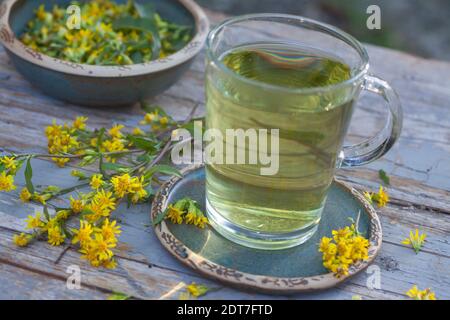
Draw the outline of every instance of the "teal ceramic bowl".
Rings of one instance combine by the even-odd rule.
[[[50,57],[34,51],[18,40],[20,34],[24,31],[26,24],[34,15],[34,10],[42,4],[49,8],[56,4],[64,6],[70,5],[71,0],[4,0],[0,5],[0,40],[18,71],[35,86],[50,96],[76,104],[91,106],[114,106],[129,105],[146,98],[152,97],[166,90],[179,79],[188,68],[205,43],[209,27],[208,19],[202,9],[192,0],[135,0],[139,2],[152,3],[156,11],[164,18],[179,24],[192,26],[194,31],[193,39],[182,49],[174,54],[165,58],[145,63],[125,66],[96,66],[73,63]],[[114,0],[120,3],[127,0]]]

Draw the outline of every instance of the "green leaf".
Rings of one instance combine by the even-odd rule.
[[[379,170],[379,177],[384,183],[384,184],[389,186],[390,184],[390,179],[389,177],[384,170]]]
[[[33,157],[28,157],[24,174],[25,178],[26,186],[28,190],[31,194],[34,194],[35,190],[32,181],[33,171],[31,165],[31,158]]]
[[[149,196],[154,195],[155,193],[155,191],[154,191],[152,186],[151,185],[150,183],[149,185],[145,187],[145,190]]]
[[[126,172],[130,169],[127,166],[118,164],[116,163],[111,163],[103,162],[102,165],[102,169],[106,171],[113,171]]]
[[[146,17],[147,18],[134,18],[130,16],[119,18],[113,22],[113,26],[114,30],[119,30],[123,29],[130,30],[135,30],[143,32],[150,33],[152,37],[153,42],[152,49],[152,59],[156,59],[159,58],[161,49],[161,41],[156,23],[155,23],[154,19]]]
[[[95,162],[97,157],[93,156],[85,156],[81,162],[79,164],[80,167],[84,167],[89,165]]]
[[[132,53],[130,58],[132,59],[134,64],[139,64],[144,62],[144,59],[142,53],[140,51],[136,51]],[[133,48],[136,49],[136,47]]]
[[[156,216],[152,222],[152,225],[155,226],[159,225],[165,218],[166,217],[168,212],[168,208],[167,208],[162,212],[161,212]]]
[[[129,209],[132,205],[133,204],[132,201],[132,194],[128,194],[127,197],[127,209]]]
[[[140,149],[147,151],[151,153],[152,153],[158,150],[157,149],[158,142],[152,139],[151,139],[129,135],[128,140],[133,143],[133,145]]]
[[[153,6],[151,3],[147,3],[143,4],[135,2],[134,5],[135,8],[141,18],[153,18],[155,13],[155,11]]]
[[[128,300],[132,297],[129,295],[127,295],[123,293],[118,292],[114,292],[106,298],[109,300]]]
[[[154,158],[154,156],[151,156],[147,153],[140,155],[135,159],[139,162],[149,162],[153,160]]]
[[[45,205],[43,209],[43,211],[44,215],[47,220],[48,221],[52,220],[51,219],[50,215],[48,211],[48,207]]]
[[[145,175],[145,179],[146,177],[147,179],[151,177],[156,173],[159,173],[172,176],[176,176],[182,178],[183,176],[179,170],[175,168],[168,165],[155,165],[155,166],[149,169]]]

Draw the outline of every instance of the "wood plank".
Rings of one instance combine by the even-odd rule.
[[[79,290],[71,290],[67,288],[65,281],[46,276],[13,266],[8,264],[0,263],[0,281],[1,285],[0,296],[0,300],[63,300],[67,299],[104,300],[108,295],[103,292],[83,287]]]
[[[352,294],[364,292],[364,298],[381,298],[389,299],[402,297],[405,288],[411,285],[411,281],[415,277],[419,280],[426,279],[426,283],[420,283],[445,292],[440,294],[445,296],[446,292],[442,289],[441,284],[448,280],[448,275],[433,281],[432,277],[423,277],[427,274],[446,272],[442,268],[442,263],[448,263],[450,248],[448,236],[450,232],[450,216],[431,212],[425,209],[406,207],[393,204],[379,211],[384,229],[384,242],[381,254],[375,263],[381,266],[382,276],[390,281],[396,280],[397,289],[388,285],[384,291],[369,291],[365,286],[368,275],[363,274],[351,280],[341,287],[341,291],[320,293],[311,296],[320,299],[331,298],[349,298]],[[120,239],[124,244],[118,255],[123,258],[130,259],[147,267],[148,265],[198,279],[196,273],[182,265],[166,252],[160,245],[149,225],[149,205],[140,205],[128,210],[122,207],[116,212],[115,216],[122,220],[121,224],[124,231]],[[20,203],[16,194],[0,194],[0,226],[21,231],[25,225],[23,220],[30,211],[34,211],[37,207],[28,204],[23,210],[18,210]],[[45,161],[37,160],[33,163],[37,168],[36,172],[45,172],[44,177],[37,177],[39,182],[45,181],[51,184],[58,182],[61,186],[68,186],[73,182],[66,169],[51,171],[52,164]],[[401,240],[408,235],[409,230],[417,227],[427,232],[429,237],[422,253],[417,257],[411,249],[400,244]],[[406,262],[415,265],[406,271],[397,267]],[[230,295],[241,296],[241,292],[228,288]],[[55,248],[57,252],[52,258],[59,256],[62,248]],[[23,179],[18,179],[19,186],[24,186]],[[295,298],[306,298],[310,296],[299,295]],[[51,256],[40,248],[47,258]],[[397,269],[391,271],[393,263]]]

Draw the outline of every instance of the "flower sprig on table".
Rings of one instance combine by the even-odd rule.
[[[322,237],[319,247],[319,250],[322,254],[323,266],[337,277],[348,275],[348,273],[350,266],[360,261],[368,260],[368,249],[370,244],[368,239],[364,238],[358,230],[359,214],[356,222],[350,219],[353,223],[349,226],[344,227],[344,228],[332,231],[332,237]]]
[[[169,205],[166,209],[155,218],[154,225],[161,223],[163,219],[169,220],[175,224],[181,224],[184,222],[187,224],[191,224],[203,229],[208,223],[208,219],[207,218],[200,208],[197,202],[187,197],[179,200],[174,203]]]
[[[386,206],[390,199],[388,194],[383,187],[384,186],[380,186],[379,189],[378,193],[369,192],[365,191],[364,193],[364,197],[370,202],[369,203],[373,204],[374,202],[377,203],[378,207],[384,207]]]
[[[404,239],[401,243],[405,245],[410,246],[412,247],[416,254],[418,254],[422,248],[426,240],[427,234],[425,233],[419,233],[419,229],[415,229],[415,230],[414,234],[412,230],[411,230],[408,238]]]
[[[417,285],[414,285],[410,290],[406,292],[406,295],[411,298],[415,300],[437,300],[435,293],[429,288],[422,290],[418,289]]]
[[[33,202],[43,205],[43,211],[27,218],[27,228],[30,232],[16,235],[13,240],[16,245],[24,247],[36,240],[44,239],[53,246],[58,246],[69,242],[83,254],[83,258],[87,260],[94,266],[114,268],[116,264],[113,251],[117,244],[121,230],[112,216],[113,211],[124,201],[129,206],[147,201],[154,194],[153,186],[161,184],[163,176],[180,175],[177,169],[161,162],[168,157],[173,144],[171,137],[172,131],[182,127],[189,127],[193,120],[194,109],[188,119],[182,122],[176,122],[159,107],[150,107],[144,104],[145,115],[139,127],[127,130],[123,125],[117,124],[108,129],[104,128],[93,130],[88,129],[86,123],[88,119],[84,117],[78,117],[71,123],[58,124],[54,122],[44,130],[48,141],[48,154],[7,154],[0,157],[0,191],[10,192],[16,189],[14,180],[21,167],[25,166],[24,174],[26,187],[21,190],[20,197],[23,202]],[[79,169],[72,170],[72,176],[78,178],[78,184],[72,187],[63,189],[56,186],[37,187],[33,183],[32,159],[52,159],[60,168],[73,161],[79,168],[88,166],[95,169],[93,175]],[[70,194],[67,206],[63,207],[54,205],[52,200]],[[79,227],[69,228],[69,222],[73,218],[78,220]],[[197,219],[190,222],[201,227],[207,221]]]

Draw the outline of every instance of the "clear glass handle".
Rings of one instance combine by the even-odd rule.
[[[356,145],[344,147],[340,155],[339,167],[351,167],[363,165],[373,161],[381,157],[389,151],[398,139],[402,130],[403,115],[400,101],[396,93],[387,82],[379,78],[367,74],[363,86],[365,90],[380,95],[387,103],[389,109],[389,113],[386,125],[376,136]]]

